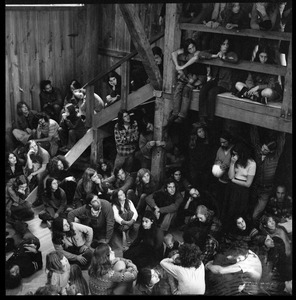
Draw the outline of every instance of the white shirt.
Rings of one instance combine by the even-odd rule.
[[[112,205],[114,214],[115,221],[121,225],[121,223],[123,219],[120,217],[119,212],[119,211],[116,205],[112,204],[114,205]],[[128,200],[129,206],[132,212],[133,211],[134,213],[132,219],[134,219],[136,221],[138,217],[138,214],[136,209],[132,201],[130,200]],[[124,203],[120,204],[122,205],[122,209],[125,210],[124,207]]]
[[[249,158],[247,166],[244,168],[238,165],[235,169],[235,178],[238,179],[245,181],[247,181],[247,176],[250,175],[254,176],[256,172],[256,163],[254,160],[250,160]]]
[[[203,295],[205,292],[205,270],[204,265],[202,262],[198,269],[193,267],[187,268],[180,266],[174,264],[172,258],[164,258],[160,263],[161,267],[178,280],[178,291],[180,294]]]
[[[246,259],[237,263],[241,269],[243,273],[244,273],[248,272],[251,278],[257,281],[258,281],[261,279],[262,273],[262,266],[261,262],[259,258],[255,253],[250,250],[248,251],[248,255]]]

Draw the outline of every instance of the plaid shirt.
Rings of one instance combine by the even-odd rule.
[[[204,265],[208,262],[214,259],[214,257],[217,252],[219,245],[218,241],[210,234],[208,234],[204,248],[204,249],[202,252],[201,259],[204,264]]]
[[[122,130],[118,129],[118,124],[119,123],[115,124],[114,131],[115,142],[116,142],[117,153],[122,156],[127,156],[131,154],[136,150],[138,143],[139,132],[138,129],[138,125],[136,121],[134,121],[134,123],[127,129],[123,128]]]

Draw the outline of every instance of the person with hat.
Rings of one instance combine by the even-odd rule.
[[[199,96],[199,116],[200,122],[213,121],[215,109],[216,98],[218,94],[226,92],[230,92],[232,88],[232,68],[213,66],[211,69],[211,80],[207,81],[201,89]],[[215,43],[218,49],[213,49],[212,51],[217,54],[217,58],[222,60],[223,62],[236,63],[238,62],[237,54],[232,51],[230,51],[231,47],[231,42],[229,37],[222,35],[217,43]]]

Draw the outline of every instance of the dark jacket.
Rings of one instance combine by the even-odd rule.
[[[23,115],[17,115],[17,118],[15,128],[18,129],[25,131],[27,129],[25,128],[33,129],[37,129],[39,117],[39,115],[41,114],[34,110],[30,110],[27,118]]]
[[[98,217],[92,217],[91,212],[90,206],[86,205],[73,210],[68,213],[68,222],[75,222],[75,217],[79,219],[81,223],[90,227],[93,228],[94,234],[94,239],[105,239],[109,242],[111,238],[113,233],[115,220],[113,210],[111,204],[106,200],[100,199],[102,208],[101,207],[101,212]]]

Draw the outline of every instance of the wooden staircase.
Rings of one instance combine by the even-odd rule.
[[[92,143],[94,139],[94,127],[88,129],[85,135],[67,152],[65,156],[70,166],[79,158],[82,154]],[[130,110],[140,105],[154,97],[154,91],[153,87],[149,84],[148,84],[135,91],[128,95],[127,102],[127,110]],[[121,107],[121,100],[120,100],[105,108],[94,116],[94,120],[96,128],[99,128],[116,118],[119,111]],[[37,186],[28,196],[26,200],[32,203],[36,200],[37,194]],[[88,160],[88,166],[89,164],[89,158]]]

